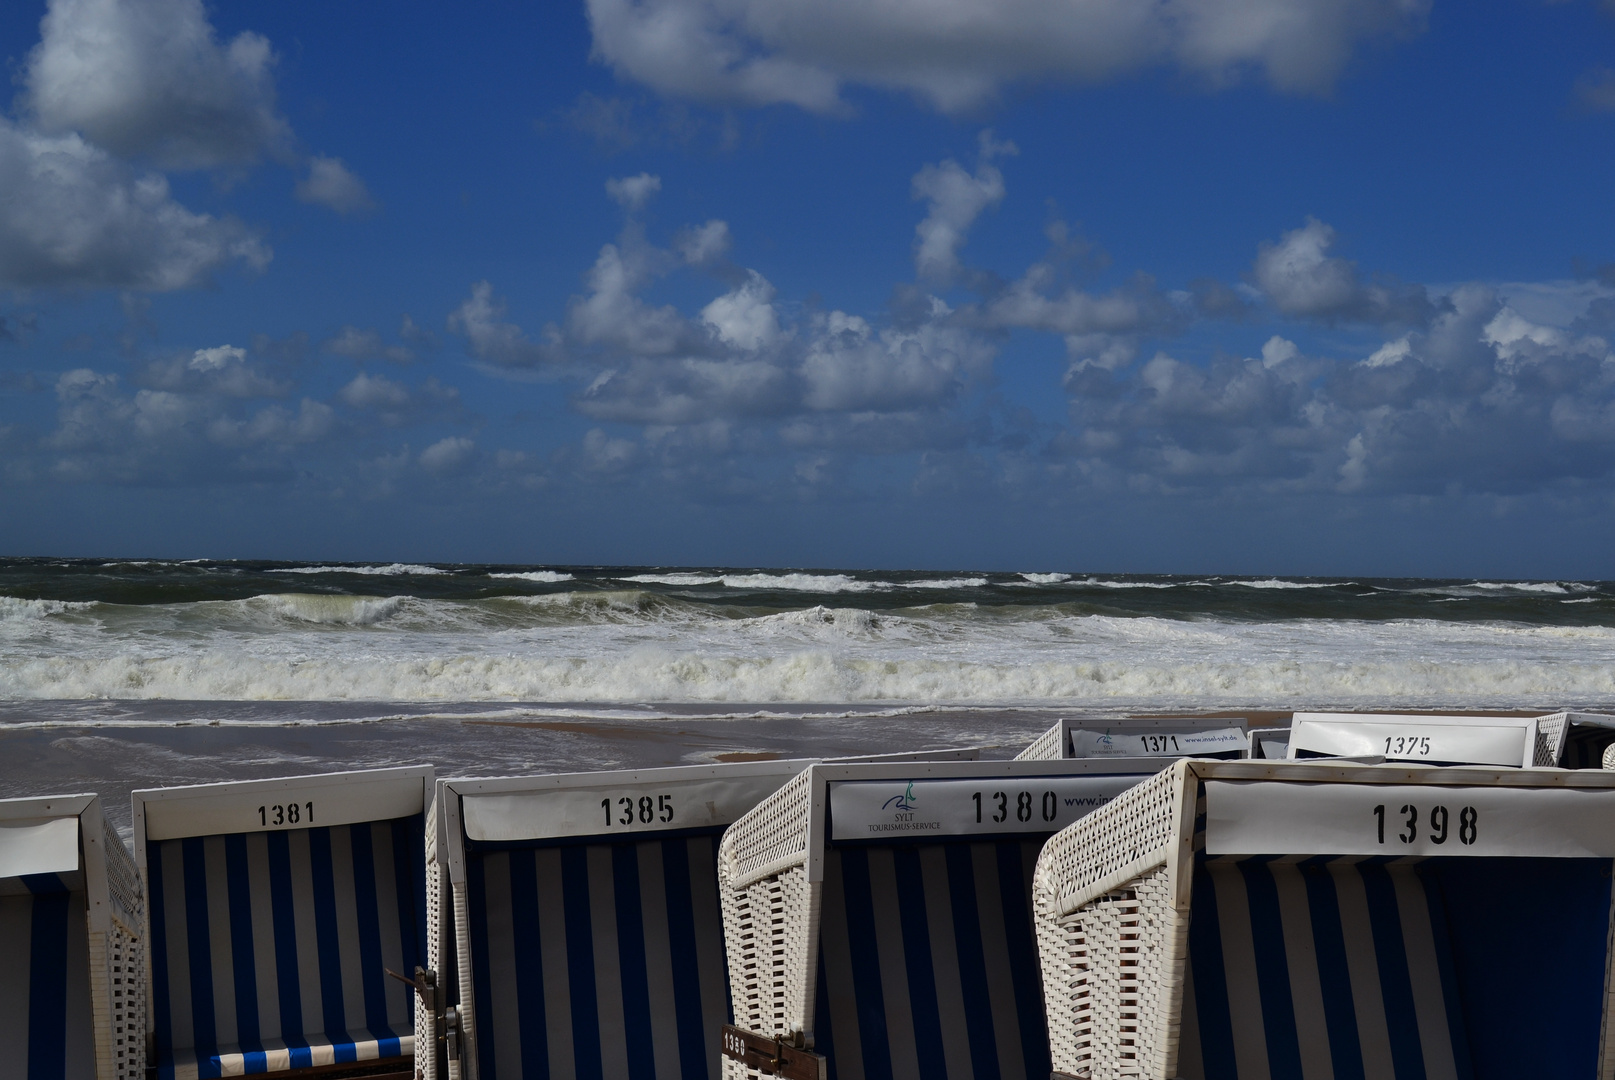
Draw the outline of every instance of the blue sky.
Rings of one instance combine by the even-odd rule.
[[[0,45],[13,79],[0,136],[0,543],[4,553],[1359,574],[1615,577],[1615,269],[1610,146],[1615,133],[1615,4],[1582,0],[588,0],[584,3],[214,5],[178,0],[55,0],[0,9]]]

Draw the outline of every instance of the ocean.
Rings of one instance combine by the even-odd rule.
[[[1007,757],[1060,716],[1217,712],[1258,718],[1303,709],[1608,710],[1615,706],[1615,583],[1156,576],[1076,573],[302,563],[15,558],[0,560],[0,796],[98,790],[122,821],[130,788],[430,761],[444,774],[490,775],[982,744]]]

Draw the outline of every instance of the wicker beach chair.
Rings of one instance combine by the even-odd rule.
[[[1248,757],[1254,759],[1282,759],[1288,757],[1288,748],[1291,730],[1287,727],[1254,728],[1249,732],[1250,740],[1250,749]]]
[[[443,1006],[429,1022],[439,1034],[436,1053],[420,1056],[425,1080],[530,1080],[553,1077],[708,1080],[717,1074],[719,1028],[729,1016],[716,865],[717,843],[724,828],[807,767],[807,761],[772,761],[496,779],[447,779],[439,782],[428,840],[429,964]]]
[[[0,800],[0,952],[8,968],[0,986],[0,1044],[12,1075],[53,1080],[143,1080],[145,1070],[143,996],[140,990],[142,894],[133,861],[93,793],[67,796]]]
[[[149,1056],[159,1080],[275,1073],[289,1077],[364,1069],[367,1076],[414,1077],[413,991],[387,973],[413,974],[424,952],[424,808],[434,780],[429,765],[133,792],[134,852],[148,895]]]
[[[1248,757],[1250,745],[1245,718],[1207,718],[1179,717],[1128,719],[1096,717],[1062,718],[1024,749],[1014,760],[1045,760],[1112,757],[1179,757],[1190,756],[1222,759]]]
[[[842,1080],[884,1077],[1043,1080],[1048,1074],[1047,1039],[1031,923],[1030,874],[1038,849],[1049,834],[1169,764],[1163,759],[815,764],[739,820],[723,836],[718,864],[734,1023],[725,1029],[723,1075],[730,1080],[771,1075]]]
[[[1564,768],[1601,768],[1608,748],[1615,745],[1615,715],[1568,711],[1562,711],[1537,717],[1538,743],[1537,764],[1554,764]]]
[[[1599,771],[1301,762],[1189,762],[1178,763],[1053,837],[1039,856],[1032,889],[1055,1076],[1103,1080],[1342,1077],[1453,1080],[1615,1076],[1615,1031],[1610,976],[1611,857],[1615,855],[1615,775]],[[1530,910],[1544,913],[1524,933],[1519,917]]]

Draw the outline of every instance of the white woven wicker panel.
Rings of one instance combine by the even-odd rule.
[[[1063,722],[1057,722],[1054,726],[1037,738],[1016,756],[1014,760],[1056,760],[1064,757],[1064,740],[1065,726]]]
[[[1055,900],[1058,912],[1066,912],[1075,906],[1074,898],[1109,876],[1158,853],[1163,863],[1174,840],[1174,795],[1182,781],[1182,764],[1146,779],[1110,802],[1102,812],[1082,818],[1050,839],[1039,859],[1040,868],[1046,859],[1059,889]]]
[[[744,885],[751,877],[770,872],[793,860],[805,860],[808,848],[809,800],[811,770],[803,770],[773,794],[737,820],[726,832],[720,862],[729,864],[730,881]]]
[[[1533,757],[1533,766],[1557,766],[1564,745],[1568,723],[1568,715],[1561,713],[1538,718],[1536,739]]]
[[[817,935],[820,884],[808,882],[804,865],[756,880],[741,888],[732,888],[729,873],[732,862],[720,848],[719,879],[734,1022],[737,1026],[759,1034],[780,1036],[800,1031],[812,1036],[808,1020],[815,991],[816,965],[809,960]],[[727,1057],[722,1059],[724,1080],[756,1080],[758,1073]],[[725,834],[724,845],[730,844],[732,834]]]
[[[442,964],[442,936],[443,932],[442,885],[447,869],[435,861],[435,843],[429,827],[426,844],[426,890],[427,952],[425,968],[440,973],[440,988],[447,980]],[[415,1055],[417,1070],[422,1080],[438,1080],[439,1073],[436,1049],[435,1023],[427,1005],[418,993],[415,998]]]

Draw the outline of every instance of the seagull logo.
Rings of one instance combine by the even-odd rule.
[[[910,812],[914,810],[914,784],[910,780],[904,793],[890,798],[883,805],[883,809],[894,809],[901,812]]]

